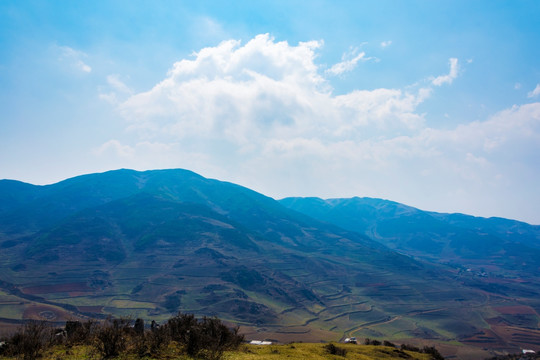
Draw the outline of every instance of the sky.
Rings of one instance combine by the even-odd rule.
[[[453,1],[176,1],[22,1],[0,0],[0,179],[12,179],[42,185],[79,175],[122,168],[141,169],[186,168],[207,177],[237,183],[277,199],[292,196],[384,198],[431,211],[464,213],[484,217],[498,216],[540,225],[540,1],[457,0]]]

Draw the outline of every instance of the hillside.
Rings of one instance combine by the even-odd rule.
[[[312,217],[365,235],[395,250],[427,260],[443,263],[450,263],[477,270],[487,271],[500,275],[512,274],[516,276],[529,275],[540,276],[540,227],[517,221],[499,218],[483,218],[460,214],[445,214],[425,211],[387,200],[357,197],[348,199],[293,198],[281,199],[280,203],[287,207]]]
[[[460,218],[421,212],[398,204],[376,207],[372,214],[377,220],[391,219],[387,226],[375,226],[363,217],[336,213],[335,218],[355,219],[366,227],[356,228],[292,206],[285,200],[280,202],[238,185],[205,178],[187,170],[132,171],[131,169],[81,176],[43,187],[7,180],[0,181],[0,320],[7,324],[35,317],[61,322],[69,318],[104,317],[108,314],[163,319],[180,310],[201,315],[214,315],[241,326],[248,338],[268,338],[284,342],[295,341],[337,340],[344,336],[383,338],[393,340],[422,339],[441,344],[515,350],[521,347],[535,347],[540,338],[538,327],[538,283],[501,277],[485,278],[453,266],[428,262],[440,255],[440,243],[449,236],[448,228],[459,228]],[[483,235],[482,223],[465,231],[489,244],[494,234]],[[518,264],[512,270],[517,274],[531,266]],[[514,238],[496,238],[501,244],[512,243]],[[498,222],[495,232],[504,233],[504,223]],[[429,231],[423,225],[426,218],[431,220]],[[434,246],[423,242],[429,236]],[[408,228],[399,228],[400,223],[408,224]],[[394,243],[380,240],[397,239]]]

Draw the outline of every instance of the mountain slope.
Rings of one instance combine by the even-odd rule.
[[[507,271],[540,275],[540,227],[512,220],[494,218],[488,219],[459,214],[442,214],[424,211],[391,201],[368,198],[332,199],[324,200],[316,198],[287,198],[279,201],[285,206],[313,217],[368,236],[393,249],[428,260],[445,263],[452,262],[463,266],[479,268],[484,267],[502,274]]]
[[[19,299],[3,311],[14,319],[44,316],[61,317],[60,307],[74,316],[129,315],[163,320],[179,310],[204,315],[215,315],[244,326],[246,331],[282,339],[319,340],[345,336],[400,338],[428,338],[440,341],[464,341],[481,332],[499,312],[494,308],[502,305],[523,306],[522,302],[508,299],[479,279],[460,272],[454,268],[420,261],[391,250],[353,228],[316,219],[316,214],[303,214],[261,194],[237,185],[205,178],[187,170],[166,170],[139,172],[131,170],[120,170],[99,174],[85,175],[45,187],[0,180],[0,198],[6,200],[0,213],[0,284],[5,294]],[[419,234],[426,229],[417,226],[429,218],[431,234],[455,226],[424,212],[393,204],[374,204],[368,211],[374,214],[387,213],[393,224],[404,223]],[[536,317],[527,315],[504,320],[517,327],[530,326]],[[397,240],[411,243],[412,236],[389,232]],[[362,231],[370,235],[381,232],[368,221],[362,224],[373,231]],[[536,293],[536,288],[523,285],[518,291]],[[433,241],[433,255],[441,242],[439,238]],[[312,199],[316,203],[331,208],[324,200]],[[494,337],[501,346],[510,346],[507,342]],[[309,208],[325,213],[312,203]],[[345,211],[335,217],[349,216]]]

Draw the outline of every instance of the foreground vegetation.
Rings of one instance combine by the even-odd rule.
[[[91,319],[85,322],[67,321],[65,329],[55,329],[44,321],[29,321],[14,334],[2,341],[0,356],[29,360],[41,357],[55,359],[145,358],[149,359],[172,358],[180,358],[184,357],[211,360],[221,359],[225,351],[238,349],[244,338],[238,332],[238,328],[231,329],[218,319],[205,317],[197,320],[193,315],[180,313],[161,325],[152,322],[150,328],[145,328],[144,323],[140,318],[135,321],[128,319],[108,319],[102,323]]]
[[[316,360],[331,359],[335,360],[344,359],[375,360],[394,359],[427,360],[437,359],[431,355],[392,347],[367,345],[343,344],[296,343],[281,345],[260,346],[247,344],[242,344],[235,350],[227,350],[219,354],[215,359],[232,360],[278,360],[282,359],[293,360],[300,360],[311,359]],[[43,352],[39,357],[44,360],[56,360],[101,359],[106,358],[90,345],[76,345],[71,347],[64,345],[56,345]],[[186,353],[183,346],[175,342],[171,342],[157,354],[147,354],[142,356],[131,351],[126,351],[113,358],[127,360],[144,359],[148,360],[175,359],[179,360],[206,359],[208,355],[191,356]],[[0,356],[1,359],[22,358],[20,357],[4,357]]]
[[[15,358],[28,360],[38,358],[55,360],[66,359],[201,359],[209,360],[234,359],[254,360],[259,359],[395,359],[410,359],[439,360],[443,358],[434,347],[416,348],[409,345],[397,346],[387,341],[382,343],[376,340],[365,339],[364,345],[348,344],[320,344],[298,343],[293,344],[257,346],[244,343],[244,337],[238,333],[238,328],[229,328],[220,319],[204,317],[198,320],[193,315],[180,313],[161,325],[153,321],[149,327],[145,325],[143,320],[119,319],[110,318],[102,322],[91,320],[85,322],[67,321],[64,329],[55,328],[45,321],[28,321],[12,335],[0,340],[0,358],[5,359]]]

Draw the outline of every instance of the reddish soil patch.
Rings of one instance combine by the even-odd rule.
[[[101,313],[103,309],[103,306],[77,306],[78,310],[82,312],[93,313]]]
[[[536,351],[540,351],[540,332],[539,330],[520,328],[508,326],[492,326],[493,331],[499,336],[504,339],[511,343],[523,348],[532,349]]]
[[[84,283],[67,283],[65,284],[46,285],[27,287],[21,290],[23,293],[32,295],[37,294],[59,293],[64,292],[68,293],[73,292],[88,292],[93,290]]]
[[[489,277],[487,278],[483,278],[482,281],[486,283],[498,284],[502,285],[509,284],[523,284],[530,283],[531,281],[527,279],[513,279],[503,278],[493,277]]]
[[[521,348],[532,349],[536,351],[540,350],[540,330],[521,328],[507,325],[506,323],[499,318],[493,318],[487,320],[491,327],[491,329],[486,329],[481,333],[462,340],[462,343],[481,348],[489,348],[493,350],[503,351],[507,351],[512,353],[519,352]]]
[[[529,306],[517,305],[515,306],[507,306],[495,307],[494,309],[500,313],[503,314],[507,314],[511,315],[522,314],[535,315],[535,311],[531,308]]]
[[[320,342],[321,339],[327,339],[338,340],[339,336],[338,334],[323,330],[316,330],[305,327],[303,332],[300,327],[294,327],[293,332],[288,332],[290,329],[286,327],[273,330],[271,329],[258,329],[254,327],[248,327],[240,326],[240,333],[244,335],[247,340],[267,340],[276,343],[305,342]],[[302,332],[296,332],[301,330]]]
[[[485,347],[492,347],[490,348],[499,347],[496,345],[500,345],[500,340],[497,335],[492,331],[486,328],[482,333],[476,334],[468,338],[462,340],[462,342],[473,345],[484,346],[489,344],[490,345]]]
[[[23,315],[23,319],[41,320],[56,321],[64,321],[75,318],[73,315],[61,309],[50,306],[44,305],[31,305],[25,309]]]
[[[496,317],[487,319],[486,318],[486,322],[491,325],[494,326],[509,326],[510,324],[507,320],[499,316]]]

